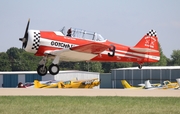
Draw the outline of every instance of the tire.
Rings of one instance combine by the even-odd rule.
[[[37,73],[41,76],[45,76],[47,73],[47,67],[43,65],[39,65],[37,69]]]
[[[51,75],[55,75],[59,73],[59,66],[56,64],[51,64],[49,67],[49,72]]]

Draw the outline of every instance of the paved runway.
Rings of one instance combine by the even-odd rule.
[[[40,89],[28,88],[30,89],[22,88],[0,88],[0,96],[125,96],[142,97],[180,97],[180,90],[144,90],[139,89],[137,90],[118,89]]]

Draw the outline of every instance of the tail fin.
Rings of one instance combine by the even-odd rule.
[[[40,86],[40,82],[38,80],[34,80],[34,86],[35,88],[39,88]]]
[[[152,88],[152,86],[149,80],[145,81],[145,89]]]
[[[124,88],[132,88],[132,86],[125,80],[121,80],[121,82]]]
[[[142,52],[159,52],[159,46],[157,34],[155,30],[150,30],[133,48],[130,48],[135,51]]]
[[[177,79],[176,79],[179,86],[180,86],[180,78],[179,78]]]
[[[131,48],[130,49],[134,51],[147,54],[148,56],[145,57],[145,61],[143,62],[158,62],[160,59],[160,54],[159,47],[158,38],[155,30],[150,30],[135,46]]]

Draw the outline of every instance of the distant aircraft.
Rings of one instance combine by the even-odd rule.
[[[160,83],[156,84],[152,84],[151,85],[150,80],[146,80],[145,82],[145,86],[144,89],[158,89],[163,88],[161,84]]]
[[[176,82],[171,82],[167,80],[163,82],[163,88],[166,89],[173,88],[177,88],[178,87],[178,83]]]
[[[99,85],[100,83],[96,77],[95,79],[81,80],[77,80],[61,81],[54,81],[47,83],[45,83],[41,84],[38,80],[34,80],[35,88],[92,88]]]
[[[138,67],[141,69],[144,62],[158,62],[160,59],[160,55],[158,42],[158,38],[155,30],[151,30],[146,34],[143,37],[134,47],[131,47],[116,43],[106,40],[99,34],[95,32],[89,32],[81,29],[73,28],[69,28],[67,36],[63,31],[65,30],[63,27],[62,31],[49,31],[32,30],[28,30],[30,21],[30,19],[29,18],[25,32],[24,37],[18,39],[23,42],[22,43],[22,48],[26,51],[32,53],[33,53],[37,56],[43,56],[42,60],[39,63],[39,65],[37,69],[37,73],[41,76],[42,76],[46,75],[48,70],[50,74],[55,75],[59,73],[59,61],[70,61],[74,62],[81,61],[88,61],[111,62],[134,62],[138,63]],[[52,63],[47,69],[46,63],[48,58],[49,58],[53,59]],[[120,34],[118,38],[119,38],[123,39]],[[131,41],[131,38],[129,38],[129,41]]]
[[[127,89],[148,89],[157,88],[161,86],[161,84],[159,83],[155,84],[151,84],[148,79],[147,81],[146,79],[145,84],[138,84],[138,86],[137,87],[133,86],[132,86],[125,80],[121,80],[121,82],[124,88]]]
[[[125,80],[121,80],[122,86],[123,84],[124,89],[143,89],[144,87],[145,86],[136,87],[132,86]]]
[[[173,82],[173,83],[167,80],[162,83],[164,84],[151,84],[149,80],[148,80],[146,81],[145,82],[145,89],[175,89],[179,87],[177,82]]]
[[[21,82],[19,82],[17,88],[34,88],[34,82],[25,82],[24,84]],[[54,82],[53,80],[50,80],[46,81],[39,81],[40,84],[46,84]]]

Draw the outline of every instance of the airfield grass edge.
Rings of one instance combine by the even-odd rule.
[[[55,113],[62,114],[60,113],[67,114],[71,114],[69,113],[78,114],[85,114],[83,113],[91,114],[95,114],[93,113],[100,114],[125,114],[123,113],[130,114],[145,114],[143,113],[150,114],[161,114],[168,113],[172,114],[176,113],[180,113],[180,108],[179,110],[180,104],[180,97],[117,97],[119,96],[114,97],[96,96],[97,97],[77,96],[0,96],[0,114],[22,114],[26,113],[31,114],[37,113],[35,114],[46,114]]]

